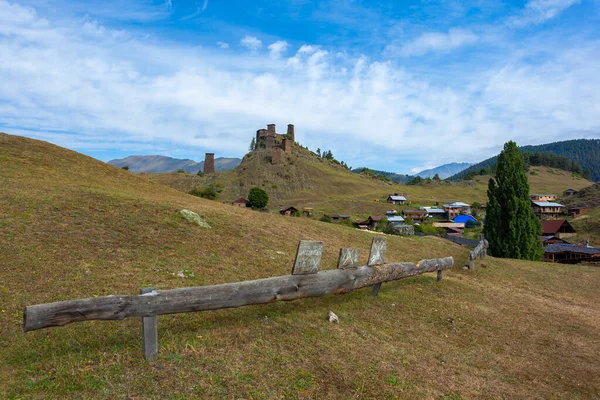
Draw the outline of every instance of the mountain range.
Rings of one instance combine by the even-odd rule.
[[[136,173],[148,172],[149,173],[156,173],[173,172],[181,169],[189,173],[195,174],[199,171],[202,171],[204,167],[204,161],[198,162],[188,159],[179,159],[157,155],[151,155],[143,156],[135,155],[120,159],[112,159],[107,163],[118,167],[128,167],[129,171]],[[237,158],[228,158],[220,157],[215,159],[215,170],[220,172],[233,169],[239,165],[242,159]]]
[[[434,168],[421,171],[415,174],[415,176],[419,176],[424,179],[429,178],[433,178],[437,174],[441,179],[445,179],[466,169],[472,165],[472,164],[464,162],[460,163],[454,162],[453,163],[445,164]]]

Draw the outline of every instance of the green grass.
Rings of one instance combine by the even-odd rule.
[[[0,309],[0,391],[4,398],[289,398],[529,398],[595,398],[600,396],[600,291],[600,270],[591,267],[559,265],[487,258],[472,272],[457,268],[467,262],[468,250],[442,239],[388,237],[388,261],[408,261],[454,255],[457,267],[447,272],[438,284],[433,273],[383,285],[376,299],[366,289],[342,295],[199,313],[159,316],[159,361],[152,364],[142,360],[140,320],[94,321],[26,333],[21,331],[22,307],[33,304],[109,294],[135,294],[143,287],[153,286],[162,289],[237,281],[289,274],[299,239],[325,240],[322,269],[334,268],[340,247],[360,247],[362,264],[366,261],[372,234],[312,220],[259,213],[197,198],[75,153],[42,142],[0,134]],[[213,227],[210,231],[190,224],[176,214],[183,207],[202,214]],[[340,318],[340,324],[329,324],[324,317],[332,309]],[[177,271],[188,271],[188,278],[178,278]]]

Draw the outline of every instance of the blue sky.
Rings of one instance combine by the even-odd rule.
[[[205,151],[231,157],[243,157],[256,130],[274,122],[282,133],[289,122],[295,124],[297,140],[311,149],[327,149],[350,165],[408,173],[449,162],[476,162],[497,153],[508,139],[521,145],[546,143],[570,138],[600,138],[600,0],[460,1],[252,1],[78,1],[0,1],[0,127],[1,131],[46,140],[105,161],[134,154],[157,154],[202,160]]]

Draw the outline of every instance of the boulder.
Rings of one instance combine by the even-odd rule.
[[[203,218],[196,213],[192,211],[185,209],[182,210],[178,212],[183,218],[202,227],[211,229],[211,227]]]

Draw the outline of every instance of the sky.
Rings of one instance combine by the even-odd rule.
[[[257,129],[274,122],[282,134],[290,123],[295,125],[296,141],[313,150],[328,150],[349,165],[410,174],[449,162],[477,162],[498,153],[506,141],[513,140],[522,146],[571,139],[600,137],[600,0],[541,0],[519,1],[483,0],[362,1],[342,0],[322,1],[132,0],[126,1],[0,0],[0,131],[48,141],[105,161],[130,155],[161,155],[202,161],[206,152],[214,152],[216,157],[243,157]]]

